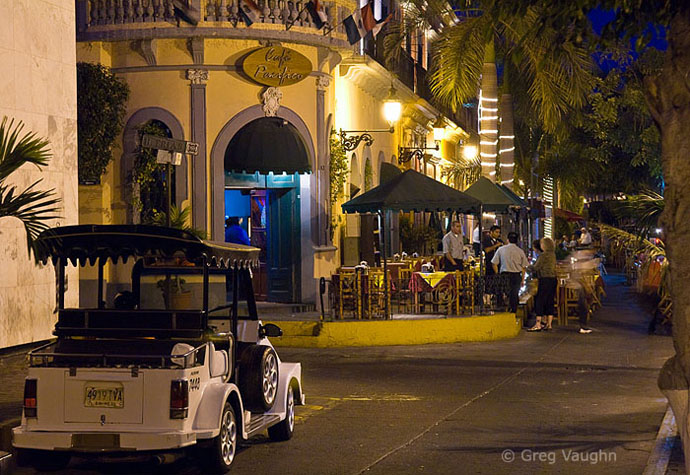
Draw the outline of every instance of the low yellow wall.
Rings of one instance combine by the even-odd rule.
[[[479,341],[490,341],[515,337],[519,334],[520,324],[513,313],[500,313],[496,315],[432,319],[372,321],[306,322],[276,321],[272,322],[282,328],[284,337],[270,339],[274,345],[286,347],[312,347],[317,348],[355,346],[378,346],[409,345]]]

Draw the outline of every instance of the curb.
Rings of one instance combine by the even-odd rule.
[[[490,316],[478,316],[447,318],[400,320],[317,322],[266,321],[263,323],[274,323],[283,330],[283,337],[271,338],[271,342],[277,347],[321,348],[363,346],[388,346],[490,341],[513,338],[520,334],[521,322],[513,313],[498,313]]]
[[[12,454],[0,450],[0,475],[8,475],[14,472],[14,462]]]
[[[667,470],[673,448],[675,437],[677,433],[677,428],[673,412],[670,406],[667,406],[666,412],[658,432],[653,448],[651,452],[646,466],[643,475],[664,475]]]
[[[12,428],[19,426],[21,423],[21,418],[7,419],[9,420],[0,421],[0,451],[12,452]]]

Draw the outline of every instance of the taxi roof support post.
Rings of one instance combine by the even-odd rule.
[[[203,312],[205,321],[203,326],[206,327],[208,323],[208,315],[209,293],[209,263],[205,254],[202,258],[203,279],[202,288],[202,298]]]
[[[103,299],[103,293],[104,277],[103,273],[104,269],[104,262],[103,258],[98,258],[98,299],[97,304],[99,309],[105,308],[105,303]]]
[[[61,257],[58,260],[58,309],[64,309],[64,304],[65,282],[65,258]]]
[[[232,308],[231,312],[232,324],[232,334],[236,342],[238,341],[238,289],[239,278],[238,277],[239,268],[232,266],[232,275],[230,276],[232,279]],[[237,356],[237,345],[233,343],[233,364],[235,367],[232,372],[233,381],[237,383],[237,370],[239,366]]]
[[[253,289],[251,274],[248,269],[243,269],[239,270],[243,273],[244,290],[245,291],[248,310],[249,315],[252,320],[258,320],[258,316],[254,294]]]

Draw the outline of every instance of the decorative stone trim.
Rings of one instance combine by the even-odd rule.
[[[209,78],[209,71],[204,69],[187,69],[186,74],[186,79],[190,80],[191,84],[196,85],[206,84]]]
[[[140,52],[146,62],[148,66],[153,66],[157,64],[156,55],[156,46],[155,39],[144,39],[139,42]]]
[[[282,100],[283,94],[279,88],[275,87],[268,87],[262,95],[263,101],[262,111],[263,110],[266,117],[275,117],[280,107],[280,101]]]
[[[188,46],[192,56],[194,64],[204,64],[204,38],[200,37],[194,37],[189,40]]]
[[[316,77],[316,84],[317,90],[322,91],[324,91],[329,87],[331,79],[329,76],[325,75],[320,75]]]

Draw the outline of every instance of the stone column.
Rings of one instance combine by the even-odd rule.
[[[316,77],[316,120],[317,154],[314,173],[316,178],[316,233],[313,233],[315,246],[328,245],[328,211],[326,208],[328,203],[329,183],[329,164],[330,160],[329,147],[329,132],[326,128],[325,105],[325,94],[327,89],[330,84],[330,77],[323,75]]]
[[[190,80],[191,92],[191,141],[199,143],[198,155],[191,158],[192,164],[192,226],[198,229],[208,231],[207,220],[208,213],[207,206],[207,154],[206,131],[206,83],[209,77],[208,70],[200,69],[188,69],[185,76]]]

